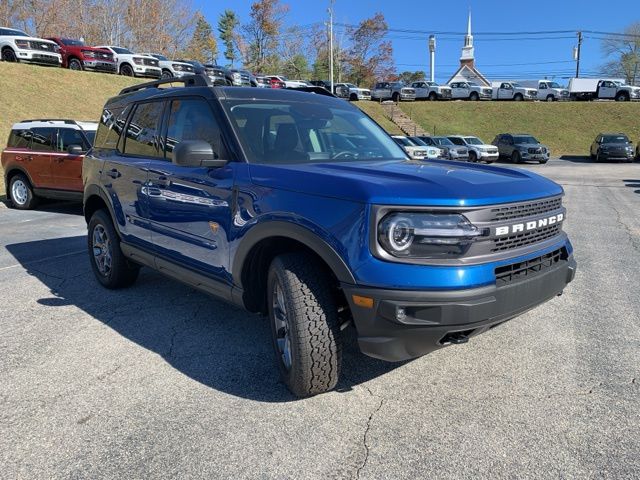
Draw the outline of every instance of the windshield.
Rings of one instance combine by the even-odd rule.
[[[400,145],[410,147],[415,146],[415,145],[412,141],[405,137],[393,137],[393,140]]]
[[[518,83],[514,82],[511,83],[514,88],[518,88],[522,87],[522,85]]]
[[[85,46],[85,44],[83,41],[75,39],[69,39],[65,38],[61,40],[63,44],[69,46]]]
[[[548,82],[548,88],[555,88],[559,89],[564,88],[561,85],[556,82]]]
[[[345,85],[350,88],[357,88],[354,84],[348,83]]]
[[[438,145],[441,146],[453,146],[454,144],[448,138],[444,137],[433,137],[434,142]]]
[[[414,144],[418,146],[428,146],[426,142],[425,142],[421,139],[417,137],[410,137],[410,141]]]
[[[157,59],[161,61],[168,61],[168,58],[162,55],[158,54],[154,54],[150,55]]]
[[[111,47],[111,48],[115,53],[120,54],[133,54],[133,52],[125,48],[119,47]]]
[[[468,85],[471,86],[480,86],[476,83],[472,82],[468,82]]]
[[[482,145],[484,144],[479,138],[475,137],[464,137],[464,139],[467,144],[476,145]]]
[[[29,35],[22,31],[18,30],[10,29],[0,28],[0,36],[11,36],[24,37],[28,37]]]
[[[359,110],[348,105],[342,105],[337,101],[314,101],[311,94],[302,101],[296,99],[275,101],[263,100],[228,100],[223,103],[250,163],[279,164],[302,164],[314,162],[338,162],[379,159],[406,159],[406,155],[379,126]]]
[[[628,139],[626,136],[622,135],[605,135],[607,136],[603,136],[602,143],[628,143]]]
[[[532,136],[514,136],[513,139],[515,144],[537,144],[539,143],[537,139]]]
[[[426,82],[427,85],[432,86],[437,86],[439,85],[435,82],[434,82],[428,81],[430,82]]]

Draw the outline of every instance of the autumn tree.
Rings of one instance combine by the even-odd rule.
[[[192,37],[186,48],[185,56],[203,63],[215,63],[217,59],[218,53],[217,42],[212,30],[211,26],[200,12],[197,12],[195,16],[195,26]]]
[[[277,52],[280,30],[285,17],[289,9],[287,5],[280,4],[279,0],[258,0],[251,5],[250,21],[242,27],[245,48],[245,65],[255,71],[261,72],[279,67],[279,60]]]
[[[410,84],[417,81],[424,80],[426,77],[426,73],[423,71],[413,71],[415,72],[408,71],[404,71],[397,76],[398,80],[406,84]]]
[[[624,31],[622,35],[610,35],[603,40],[602,47],[603,51],[611,60],[602,67],[603,73],[609,76],[619,76],[625,78],[626,82],[632,85],[640,81],[640,22],[635,22],[627,27]]]
[[[385,39],[388,32],[388,26],[382,13],[376,13],[373,17],[364,20],[355,28],[350,31],[350,40],[351,46],[348,55],[349,76],[352,82],[358,85],[369,85],[375,82],[376,78],[384,78],[393,72],[393,54],[391,42]]]
[[[224,57],[230,64],[233,68],[236,58],[236,49],[235,45],[237,36],[236,31],[239,21],[234,11],[230,10],[225,10],[220,16],[218,23],[218,31],[225,48],[224,53]]]

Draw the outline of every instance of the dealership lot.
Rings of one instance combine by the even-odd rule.
[[[580,157],[523,166],[556,180],[566,188],[567,229],[576,251],[579,273],[562,296],[462,346],[450,347],[405,364],[387,364],[360,355],[351,337],[346,347],[343,378],[336,391],[305,400],[295,400],[276,376],[268,323],[145,269],[134,287],[118,292],[106,291],[96,284],[87,259],[84,220],[78,205],[50,204],[37,211],[22,212],[0,206],[0,406],[0,460],[7,478],[166,478],[191,476],[217,478],[337,478],[586,477],[640,477],[640,289],[638,285],[640,266],[640,164],[594,164]]]

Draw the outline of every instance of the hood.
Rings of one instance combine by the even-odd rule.
[[[447,161],[427,161],[396,160],[389,161],[338,163],[321,163],[301,165],[267,165],[253,164],[249,165],[252,181],[256,184],[268,188],[295,191],[306,194],[344,199],[362,203],[417,206],[480,206],[538,199],[562,193],[562,188],[550,180],[525,170],[469,164],[458,164]]]
[[[525,148],[547,148],[546,146],[540,143],[518,143],[514,146]]]

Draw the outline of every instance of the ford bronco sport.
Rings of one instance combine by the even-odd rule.
[[[83,189],[81,170],[83,154],[91,147],[98,123],[68,120],[40,119],[42,120],[26,120],[13,125],[6,149],[2,152],[1,160],[4,171],[7,196],[16,209],[30,209],[36,206],[40,198],[49,198],[81,201]]]
[[[88,251],[96,278],[105,288],[129,287],[135,280],[142,264],[248,310],[268,315],[278,367],[285,384],[299,397],[331,390],[338,382],[341,366],[341,330],[353,322],[363,353],[390,361],[407,360],[449,345],[462,343],[560,294],[576,272],[572,246],[562,228],[566,214],[561,186],[528,171],[442,161],[412,161],[386,132],[361,111],[317,86],[299,90],[213,87],[204,75],[182,78],[185,87],[160,88],[166,81],[151,82],[126,89],[106,103],[94,146],[83,162],[84,210],[88,228]]]

